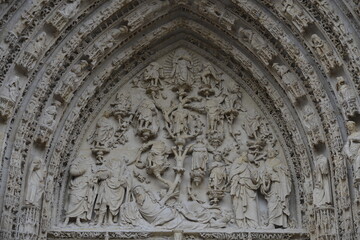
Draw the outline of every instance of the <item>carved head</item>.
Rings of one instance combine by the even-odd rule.
[[[348,133],[351,134],[355,132],[356,132],[356,125],[354,121],[347,121],[346,126],[348,130]]]
[[[142,186],[138,185],[139,186],[135,186],[132,191],[135,198],[136,203],[140,205],[142,205],[143,204],[145,200],[146,192]]]
[[[337,92],[338,90],[339,92],[339,90],[342,85],[346,85],[345,80],[343,77],[337,77],[336,80],[338,81],[336,85]]]

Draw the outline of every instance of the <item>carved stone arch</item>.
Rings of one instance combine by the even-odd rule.
[[[294,186],[291,192],[296,195],[297,229],[288,228],[271,231],[261,228],[262,233],[244,232],[240,228],[218,229],[214,232],[198,232],[192,236],[202,239],[221,238],[268,238],[343,239],[356,238],[359,175],[357,170],[360,165],[356,152],[358,135],[354,127],[358,125],[359,112],[358,91],[359,62],[358,55],[357,14],[353,1],[348,3],[324,0],[271,2],[266,0],[256,1],[126,1],[91,1],[86,3],[82,0],[56,1],[10,1],[0,1],[1,30],[0,37],[0,108],[1,118],[0,129],[2,169],[0,190],[1,236],[6,239],[38,238],[42,239],[81,238],[147,238],[152,231],[135,233],[121,230],[111,231],[85,231],[75,227],[71,233],[58,224],[67,208],[58,203],[56,212],[49,211],[49,203],[65,198],[58,194],[61,183],[66,188],[71,163],[79,156],[79,139],[84,139],[80,125],[95,121],[99,106],[112,96],[111,92],[116,86],[117,78],[134,78],[153,62],[168,54],[169,58],[173,57],[171,51],[180,46],[200,56],[202,62],[210,62],[215,69],[233,79],[240,79],[242,90],[251,94],[254,103],[266,115],[283,149],[283,160],[288,162]],[[163,233],[164,238],[181,237],[181,232]],[[179,139],[172,144],[179,148],[183,145]],[[209,94],[212,86],[197,97]],[[235,154],[231,159],[238,159],[242,152]],[[192,238],[191,233],[186,232],[184,238]],[[227,135],[224,141],[229,143],[231,136]],[[206,113],[199,113],[205,122]],[[185,161],[192,160],[190,152]],[[150,153],[144,150],[143,159]],[[157,114],[162,115],[161,110],[157,107]],[[102,184],[103,180],[96,180],[96,184]],[[210,164],[214,154],[210,153]],[[38,194],[31,195],[29,189]],[[110,39],[119,36],[115,42]],[[320,39],[312,38],[316,34]],[[177,158],[170,156],[171,161]],[[88,128],[91,133],[93,126]],[[349,128],[348,135],[345,126]]]

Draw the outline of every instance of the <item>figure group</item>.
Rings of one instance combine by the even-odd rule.
[[[257,195],[261,192],[267,201],[268,209],[268,228],[287,228],[289,224],[288,219],[290,215],[289,206],[289,197],[291,190],[291,183],[288,169],[276,156],[275,150],[269,150],[267,154],[267,159],[257,166],[249,160],[248,153],[245,151],[232,163],[229,175],[230,185],[230,195],[231,195],[236,224],[241,228],[252,228],[254,229],[259,227],[258,210]]]
[[[91,221],[96,217],[97,226],[105,223],[112,225],[117,220],[120,210],[121,205],[127,200],[131,184],[125,163],[115,160],[108,160],[100,166],[97,166],[89,160],[81,156],[72,163],[69,171],[71,180],[70,181],[68,193],[68,201],[64,225],[67,225],[72,218],[76,220],[76,225],[81,226],[85,220],[85,222]]]

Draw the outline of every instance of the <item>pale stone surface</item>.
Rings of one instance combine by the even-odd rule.
[[[113,1],[77,0],[0,0],[0,170],[0,239],[314,239],[318,240],[357,239],[360,233],[360,154],[359,117],[360,61],[359,41],[360,16],[359,1],[311,0],[272,1],[268,0],[178,0],[117,0]]]

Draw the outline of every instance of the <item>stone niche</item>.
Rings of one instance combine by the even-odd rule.
[[[188,49],[180,47],[148,65],[120,88],[92,122],[89,128],[83,129],[86,133],[64,177],[57,212],[57,222],[48,236],[52,239],[68,238],[81,239],[266,239],[307,239],[305,232],[301,227],[294,174],[275,124],[241,85],[242,80],[233,79],[216,65]]]

